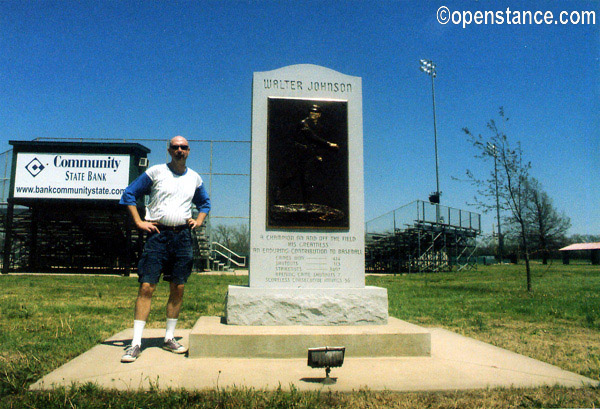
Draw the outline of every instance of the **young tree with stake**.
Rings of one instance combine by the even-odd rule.
[[[479,152],[474,157],[485,160],[493,160],[495,154],[497,162],[498,170],[497,174],[492,173],[488,178],[480,178],[471,171],[467,170],[467,176],[470,182],[477,188],[476,205],[485,211],[489,211],[499,206],[501,210],[507,211],[518,226],[520,239],[525,260],[528,292],[532,291],[531,274],[529,255],[528,227],[528,191],[527,186],[531,164],[524,161],[521,147],[519,141],[513,149],[508,137],[493,119],[486,124],[490,134],[484,137],[480,134],[475,135],[467,128],[462,128],[469,140]],[[500,106],[499,113],[501,126],[506,124],[509,118],[505,116],[504,109]],[[492,145],[496,149],[492,150],[487,145]],[[498,196],[498,205],[495,201]],[[498,189],[496,194],[496,182]]]

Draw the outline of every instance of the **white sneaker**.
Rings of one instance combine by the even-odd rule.
[[[170,339],[165,341],[162,348],[168,351],[178,354],[183,354],[187,352],[188,350],[189,349],[178,342],[174,339]]]
[[[121,357],[121,362],[126,363],[134,362],[139,356],[141,353],[141,349],[139,345],[133,345],[135,346],[130,346],[126,349],[125,354]]]

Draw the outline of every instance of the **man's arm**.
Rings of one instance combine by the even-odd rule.
[[[312,128],[307,120],[302,120],[302,127],[301,132],[303,132],[305,137],[315,143],[324,147],[332,149],[339,149],[339,145],[335,143],[329,141],[325,139],[318,135],[316,131]]]
[[[137,199],[148,192],[152,184],[150,177],[145,173],[143,173],[126,188],[121,198],[120,203],[122,205],[126,205],[131,216],[137,228],[146,232],[159,232],[158,228],[153,223],[147,222],[142,220],[137,209],[136,203]]]
[[[195,219],[192,218],[188,219],[188,225],[193,229],[195,229],[201,226],[207,216],[207,213],[199,212],[197,218]]]
[[[201,226],[211,209],[211,204],[210,199],[203,185],[202,185],[197,188],[191,203],[195,204],[199,212],[196,219],[190,218],[188,221],[188,225],[193,229]]]
[[[153,223],[142,220],[137,209],[137,206],[133,205],[127,205],[127,208],[135,224],[138,229],[150,233],[155,232],[159,233],[160,232],[157,226]]]

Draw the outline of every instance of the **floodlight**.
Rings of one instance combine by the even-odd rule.
[[[429,195],[429,199],[430,203],[435,204],[439,204],[440,202],[440,200],[441,192],[433,192]]]
[[[421,65],[420,67],[421,71],[422,71],[433,77],[436,77],[436,72],[435,70],[436,66],[431,60],[427,60],[421,59],[420,61]]]
[[[323,381],[323,384],[333,384],[337,381],[329,376],[332,367],[341,367],[344,361],[345,347],[327,347],[311,348],[308,349],[308,365],[312,368],[326,368],[326,377]]]

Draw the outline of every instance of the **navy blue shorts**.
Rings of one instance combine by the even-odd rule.
[[[177,232],[166,230],[156,233],[150,234],[146,242],[142,256],[138,264],[138,281],[142,283],[158,284],[162,273],[164,281],[169,281],[175,284],[185,284],[191,274],[193,262],[193,256],[191,230],[187,228]]]

